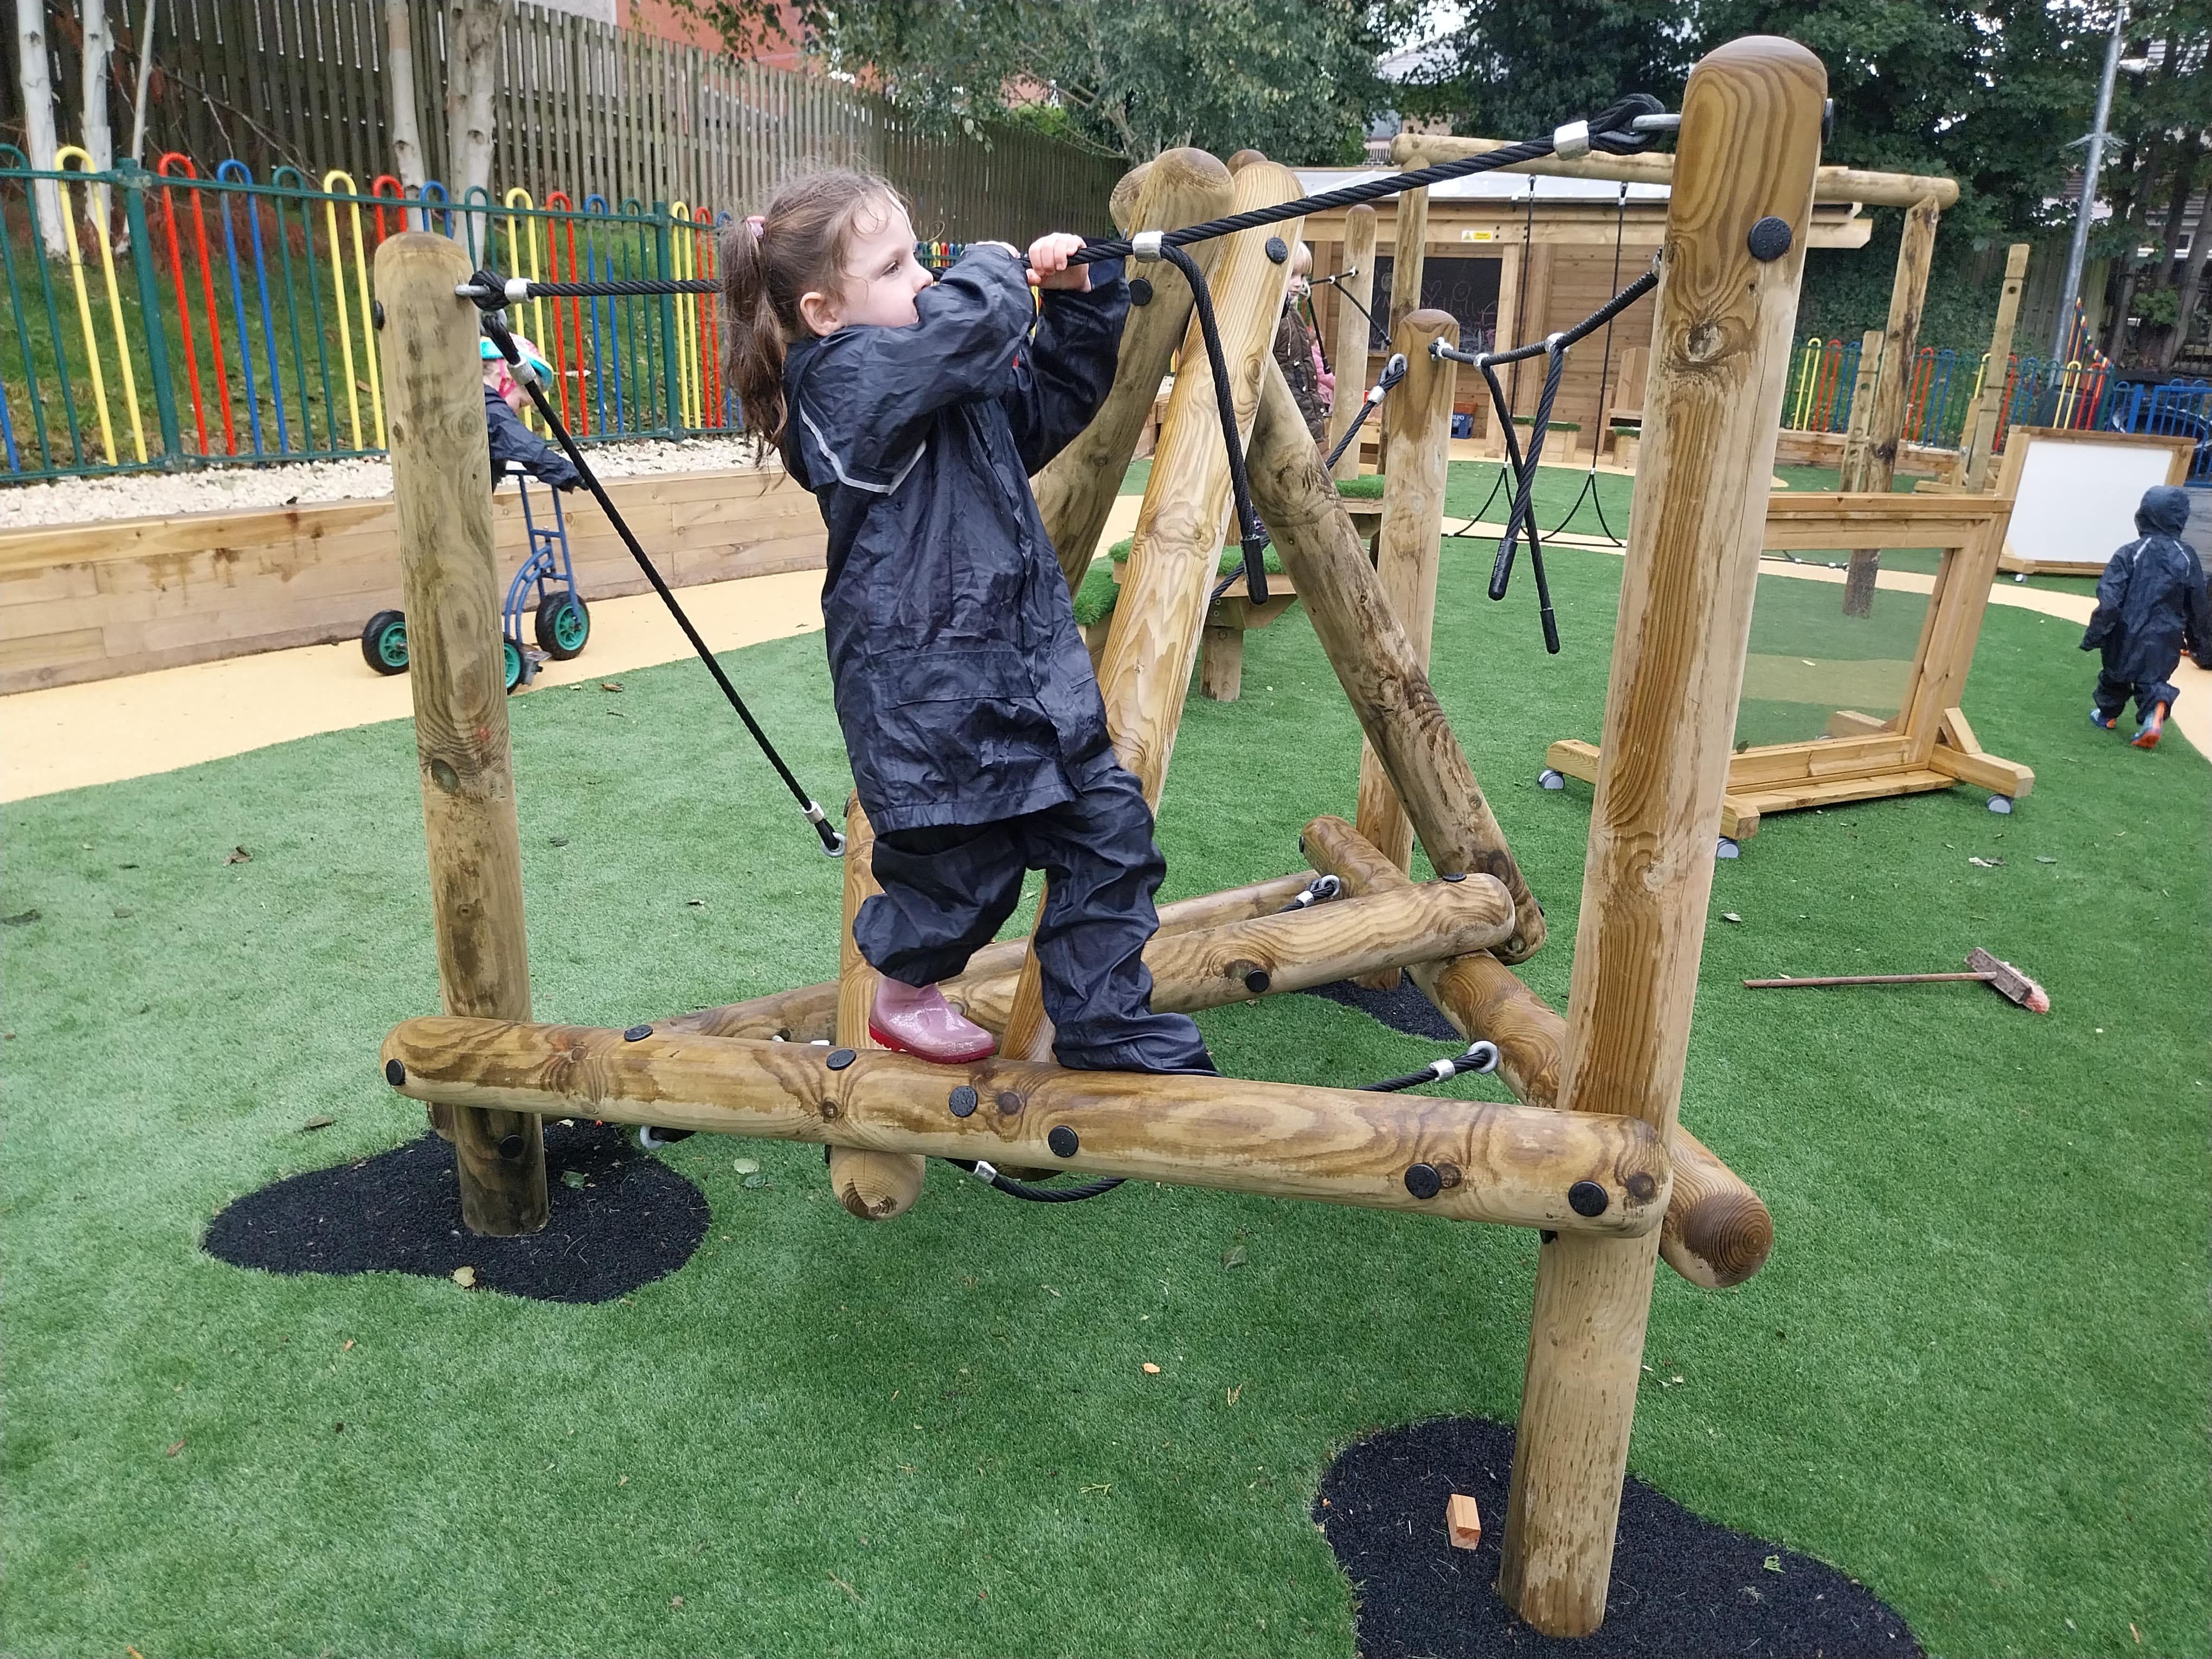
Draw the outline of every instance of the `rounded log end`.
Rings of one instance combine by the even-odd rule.
[[[860,1220],[876,1221],[891,1218],[911,1209],[918,1199],[923,1181],[925,1160],[919,1155],[872,1152],[856,1148],[830,1147],[828,1164],[833,1192],[842,1208]]]
[[[1747,1188],[1738,1188],[1703,1196],[1679,1217],[1669,1211],[1662,1243],[1668,1261],[1686,1278],[1707,1288],[1723,1289],[1741,1285],[1753,1276],[1769,1258],[1774,1241],[1773,1218],[1762,1200]]]

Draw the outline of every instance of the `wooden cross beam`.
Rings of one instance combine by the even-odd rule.
[[[410,1097],[464,1108],[591,1118],[867,1149],[875,1152],[972,1158],[1514,1224],[1595,1237],[1632,1239],[1656,1230],[1664,1209],[1668,1167],[1661,1138],[1639,1121],[1498,1103],[1204,1077],[1089,1072],[1001,1060],[948,1066],[897,1054],[654,1031],[632,1042],[623,1031],[438,1016],[407,1021],[389,1034],[380,1055],[388,1083]]]

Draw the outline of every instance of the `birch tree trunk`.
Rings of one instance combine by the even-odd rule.
[[[21,87],[26,118],[27,155],[33,171],[52,171],[58,145],[49,44],[46,28],[44,0],[15,0]],[[66,258],[66,246],[60,217],[61,210],[58,185],[50,181],[39,181],[33,186],[45,257],[57,261]]]
[[[428,176],[422,149],[412,52],[410,0],[385,0],[386,40],[385,77],[390,91],[392,150],[395,170],[404,188],[419,191]]]
[[[82,89],[82,145],[90,157],[90,170],[103,173],[112,170],[113,163],[112,137],[109,116],[108,79],[113,43],[104,0],[82,0],[81,11],[83,35]],[[110,191],[103,185],[90,190],[94,229],[105,241],[110,239]]]
[[[493,107],[499,69],[499,27],[512,0],[444,0],[447,65],[445,106],[447,131],[447,162],[453,201],[463,201],[471,187],[489,188],[492,155]]]
[[[129,158],[135,165],[143,163],[148,112],[147,104],[153,60],[153,44],[155,38],[158,0],[146,0],[143,23],[136,41],[137,60]]]

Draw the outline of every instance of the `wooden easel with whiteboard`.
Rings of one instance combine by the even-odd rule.
[[[2145,489],[2162,484],[2181,485],[2187,476],[2197,440],[2185,435],[2138,434],[2108,431],[2014,427],[2007,436],[1996,495],[2013,497],[2013,513],[1997,568],[2008,574],[2098,575],[2116,549],[2136,538],[2133,515]]]

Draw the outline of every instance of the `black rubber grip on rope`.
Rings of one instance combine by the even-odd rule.
[[[763,752],[800,805],[830,857],[842,856],[845,837],[831,826],[817,803],[805,792],[753,715],[624,520],[552,406],[534,373],[526,370],[518,377],[562,448]],[[482,319],[483,332],[495,343],[511,368],[521,368],[520,350],[498,310],[485,309]],[[479,270],[474,280],[478,286],[501,289],[500,279],[489,270]]]

